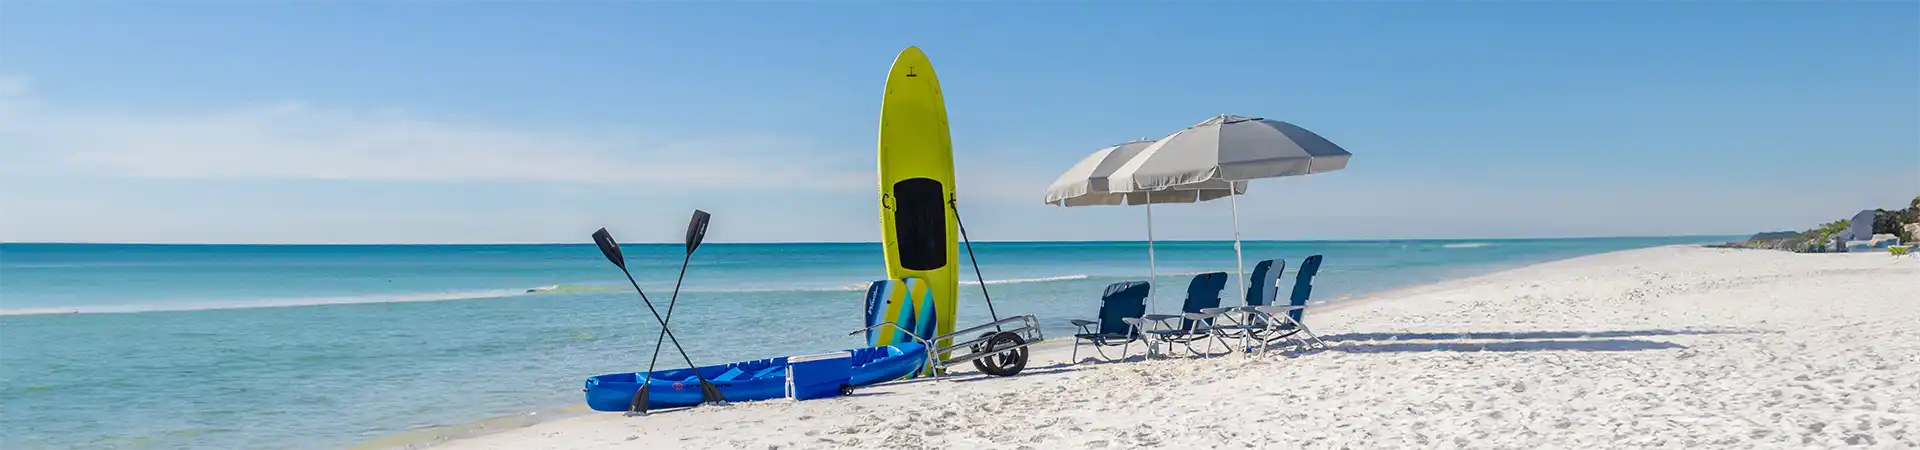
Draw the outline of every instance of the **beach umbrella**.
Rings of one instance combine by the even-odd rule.
[[[1306,175],[1344,169],[1352,154],[1311,131],[1286,122],[1255,117],[1220,115],[1167,136],[1145,147],[1106,177],[1107,190],[1114,193],[1151,192],[1184,186],[1203,186],[1212,183],[1226,183],[1235,193],[1244,194],[1247,182],[1256,179]],[[1246,290],[1245,273],[1239,233],[1237,201],[1228,195],[1233,205],[1234,241],[1238,277],[1242,293]]]
[[[1149,251],[1150,285],[1156,276],[1152,214],[1151,204],[1180,203],[1196,203],[1231,196],[1232,188],[1243,194],[1245,186],[1223,181],[1209,181],[1183,186],[1173,186],[1149,190],[1135,190],[1119,194],[1109,190],[1111,174],[1153,144],[1152,140],[1141,139],[1104,148],[1094,152],[1069,169],[1047,188],[1046,204],[1065,207],[1124,205],[1146,205]],[[1155,289],[1149,289],[1150,309]]]

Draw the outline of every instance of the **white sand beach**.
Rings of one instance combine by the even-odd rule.
[[[1099,364],[1066,364],[1068,336],[1048,336],[1052,342],[1020,376],[995,379],[966,374],[935,382],[898,383],[863,390],[853,397],[801,402],[784,400],[667,411],[640,418],[596,413],[438,443],[443,449],[883,448],[887,449],[1230,448],[1920,448],[1920,258],[1870,254],[1804,254],[1675,246],[1594,255],[1380,294],[1339,307],[1310,311],[1306,321],[1333,346],[1326,350]]]

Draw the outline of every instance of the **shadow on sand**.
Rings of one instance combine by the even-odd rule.
[[[1323,340],[1330,342],[1353,341],[1439,340],[1523,340],[1546,339],[1594,339],[1640,337],[1725,334],[1758,333],[1762,331],[1738,330],[1677,330],[1649,329],[1645,330],[1570,331],[1480,332],[1434,333],[1348,333],[1322,336]]]
[[[1331,344],[1328,348],[1293,352],[1301,355],[1330,351],[1355,353],[1430,352],[1497,352],[1564,351],[1606,352],[1682,349],[1686,346],[1671,342],[1629,338],[1672,336],[1757,333],[1768,331],[1742,330],[1682,330],[1647,329],[1643,330],[1597,330],[1493,332],[1407,333],[1347,333],[1322,336],[1323,340]]]
[[[903,386],[937,381],[942,382],[972,382],[1011,378],[991,376],[975,371],[969,366],[962,366],[967,368],[963,371],[951,372],[947,375],[937,378],[920,378],[906,379],[884,382],[885,386]],[[1064,362],[1045,366],[1026,368],[1013,378],[1031,375],[1041,375],[1071,372],[1081,370],[1086,367]]]
[[[1411,342],[1365,343],[1346,342],[1321,350],[1309,351],[1333,351],[1353,353],[1438,352],[1514,352],[1537,351],[1572,351],[1605,352],[1653,350],[1686,348],[1681,345],[1668,342],[1628,339],[1604,339],[1600,340],[1556,340],[1460,343],[1443,342],[1421,343]]]

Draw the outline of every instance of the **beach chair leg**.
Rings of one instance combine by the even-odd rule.
[[[1289,337],[1299,342],[1302,349],[1312,348],[1316,342],[1321,348],[1328,348],[1327,344],[1322,340],[1306,326],[1302,323],[1289,316],[1285,319],[1296,328],[1294,333],[1290,333]],[[1304,332],[1312,341],[1311,343],[1297,335]]]
[[[1305,333],[1313,342],[1318,344],[1323,349],[1328,347],[1326,343],[1322,340],[1305,325],[1289,318],[1289,321],[1293,322],[1296,327],[1298,327],[1299,331]],[[1302,345],[1311,349],[1312,345],[1304,340],[1302,340]]]
[[[1254,329],[1247,329],[1240,334],[1240,354],[1244,354],[1244,356],[1252,356],[1254,352]]]
[[[1327,344],[1308,328],[1301,324],[1301,330],[1307,334],[1313,341],[1319,345],[1321,349],[1329,348],[1329,345]]]
[[[1077,352],[1080,347],[1081,343],[1081,339],[1076,338],[1074,344],[1072,352],[1072,356],[1070,356],[1070,363],[1077,364],[1079,360],[1077,358]]]

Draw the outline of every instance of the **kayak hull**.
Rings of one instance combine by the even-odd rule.
[[[590,408],[599,411],[627,411],[640,385],[639,380],[648,379],[648,409],[694,406],[703,402],[699,378],[693,377],[696,371],[716,386],[726,401],[733,402],[762,400],[785,397],[786,363],[785,357],[687,369],[677,369],[653,372],[651,378],[647,372],[606,374],[587,378],[585,385],[585,397]]]
[[[649,380],[647,410],[694,406],[704,401],[696,372],[711,381],[728,402],[758,401],[786,397],[787,357],[781,357],[688,369],[677,369],[653,372],[651,378],[647,372],[606,374],[590,377],[585,382],[585,399],[590,408],[597,411],[619,412],[628,411],[642,379]],[[917,342],[889,346],[852,349],[849,386],[863,386],[899,379],[923,367],[926,362],[925,347]]]
[[[849,385],[854,386],[864,386],[899,379],[915,372],[926,365],[927,359],[925,346],[917,342],[887,346],[852,349],[853,368]]]

